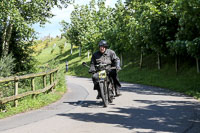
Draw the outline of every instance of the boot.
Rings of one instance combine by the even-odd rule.
[[[115,97],[121,96],[122,94],[120,92],[119,87],[116,87],[115,90]]]
[[[97,90],[98,93],[96,99],[100,99],[101,97],[101,95],[100,90]]]

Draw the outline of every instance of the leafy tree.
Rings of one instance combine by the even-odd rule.
[[[89,5],[81,6],[76,5],[74,10],[71,15],[71,24],[66,24],[66,22],[63,22],[63,26],[65,31],[64,35],[69,39],[72,45],[78,45],[81,51],[81,47],[83,47],[84,50],[89,50],[93,53],[96,48],[97,48],[97,44],[101,39],[105,39],[105,33],[110,29],[109,20],[111,9],[112,8],[106,8],[105,5],[105,0],[99,0],[96,4],[95,0],[92,0]],[[96,5],[98,6],[98,10],[96,9]]]
[[[142,67],[142,64],[143,54],[147,54],[150,49],[156,53],[157,53],[158,57],[158,69],[160,69],[160,56],[161,54],[165,54],[166,48],[165,44],[166,38],[170,39],[169,32],[172,30],[167,29],[169,24],[170,14],[167,14],[170,9],[162,7],[168,5],[168,3],[166,4],[165,2],[157,0],[149,1],[145,1],[141,0],[133,1],[127,0],[126,3],[127,11],[130,16],[129,17],[130,20],[128,26],[129,26],[131,30],[130,37],[131,43],[135,49],[140,51],[141,55],[140,63],[140,67]]]
[[[200,10],[200,1],[198,0],[176,0],[174,4],[174,5],[176,12],[177,16],[179,19],[179,26],[177,35],[176,35],[178,39],[182,40],[186,40],[191,41],[200,36],[200,16],[199,18]]]
[[[145,41],[147,37],[146,35],[146,31],[147,31],[145,27],[148,21],[144,21],[144,24],[141,17],[141,15],[144,9],[144,3],[141,1],[127,1],[126,4],[126,8],[127,16],[126,18],[128,22],[127,27],[129,30],[128,35],[129,33],[129,45],[128,49],[134,51],[136,53],[140,52],[140,68],[142,68],[143,60],[143,55],[147,54],[149,50],[149,44]]]
[[[13,59],[12,54],[10,54],[4,58],[1,58],[0,61],[0,77],[6,77],[10,76],[13,72],[13,70],[15,66],[14,61],[14,57]]]
[[[126,24],[127,22],[125,18],[126,16],[125,7],[122,2],[123,1],[119,0],[117,4],[115,6],[117,7],[110,13],[112,14],[109,21],[110,21],[110,30],[107,31],[106,36],[106,41],[107,39],[109,43],[110,41],[111,46],[116,52],[117,53],[121,55],[121,66],[123,60],[122,55],[127,52],[129,43],[127,40],[128,40],[128,32],[126,32],[128,29]]]
[[[153,53],[157,55],[158,59],[157,61],[158,65],[158,69],[161,69],[161,56],[169,56],[171,55],[175,57],[175,66],[177,72],[178,70],[178,56],[183,56],[187,55],[186,48],[188,52],[191,56],[196,58],[199,54],[194,51],[195,48],[198,49],[198,42],[199,32],[200,25],[199,27],[200,20],[198,14],[200,13],[199,6],[200,4],[198,0],[193,0],[189,1],[185,0],[138,0],[130,1],[132,0],[127,0],[125,5],[122,4],[121,0],[119,0],[115,7],[116,8],[105,7],[105,0],[98,0],[96,4],[96,0],[91,0],[89,5],[82,6],[78,6],[72,14],[72,23],[66,26],[68,30],[67,29],[65,33],[73,44],[78,44],[84,49],[89,50],[93,52],[97,47],[97,43],[102,39],[106,39],[110,45],[112,49],[116,50],[118,54],[121,54],[134,51],[134,53],[140,53],[140,67],[142,67],[143,61],[143,56]]]
[[[63,20],[61,23],[61,24],[63,28],[62,31],[65,33],[62,33],[62,37],[63,35],[71,45],[71,55],[73,53],[73,49],[74,39],[75,41],[73,34],[74,36],[73,28],[69,26],[71,25]]]
[[[200,37],[195,38],[193,41],[187,41],[187,45],[186,43],[188,53],[193,57],[197,60],[196,61],[197,73],[199,73],[199,66],[200,52]]]
[[[169,49],[171,55],[175,57],[175,69],[177,73],[178,71],[178,57],[182,55],[185,55],[187,51],[186,46],[186,42],[184,41],[178,40],[174,40],[176,41],[171,41],[167,42],[167,46]]]
[[[14,58],[18,58],[20,60],[16,60],[20,62],[24,59],[17,56],[11,47],[15,47],[19,48],[16,50],[20,50],[24,52],[20,54],[27,53],[28,53],[29,50],[23,48],[29,48],[25,45],[32,43],[36,36],[34,35],[36,35],[33,29],[31,28],[32,24],[39,23],[42,25],[48,22],[48,18],[53,17],[53,14],[51,13],[51,9],[55,6],[61,7],[61,3],[66,5],[71,1],[59,0],[50,0],[46,1],[40,0],[33,0],[29,1],[25,0],[1,0],[0,3],[1,8],[0,9],[0,30],[1,28],[0,35],[0,47],[1,45],[0,52],[1,52],[0,57],[5,58],[9,53],[13,52],[14,56]],[[10,46],[12,45],[18,45],[16,46]],[[22,56],[20,57],[24,57],[26,56]],[[16,43],[11,43],[14,42]]]
[[[167,0],[163,1],[159,0],[154,0],[148,3],[146,3],[146,5],[148,10],[146,11],[145,12],[144,17],[146,16],[149,20],[149,24],[147,24],[147,43],[151,44],[150,45],[150,48],[157,54],[158,60],[158,69],[162,68],[161,67],[161,61],[160,57],[167,54],[166,42],[171,40],[175,38],[174,37],[177,31],[176,28],[170,28],[172,27],[176,27],[177,23],[176,17],[174,15],[173,4],[171,1]]]
[[[185,40],[186,42],[187,52],[188,50],[189,55],[190,55],[196,59],[197,69],[197,73],[199,73],[199,45],[200,27],[200,16],[199,18],[200,10],[200,1],[196,0],[189,0],[191,1],[183,0],[179,0],[174,2],[177,15],[179,19],[179,26],[178,31],[176,35],[176,38],[181,40]]]

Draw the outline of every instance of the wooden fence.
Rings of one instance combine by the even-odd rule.
[[[56,69],[54,69],[47,72],[44,72],[35,74],[31,74],[20,76],[16,76],[4,78],[0,79],[0,83],[3,83],[10,82],[14,81],[14,95],[6,97],[4,97],[0,98],[0,105],[4,104],[11,101],[14,101],[15,106],[19,105],[18,104],[18,99],[22,98],[26,96],[32,95],[33,98],[35,98],[35,95],[45,92],[50,91],[48,90],[53,90],[53,89],[56,85],[58,82],[58,68]],[[30,90],[32,91],[23,92],[25,93],[18,94],[19,90],[19,82],[24,79],[30,79],[31,81],[31,86]],[[43,81],[43,89],[36,90],[35,87],[35,78],[38,77],[42,77]],[[48,74],[50,77],[49,79],[50,85],[47,86],[47,78]],[[1,87],[0,89],[1,91]]]

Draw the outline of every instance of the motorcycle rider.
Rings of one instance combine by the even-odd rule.
[[[112,67],[116,67],[116,70],[110,70],[109,75],[112,79],[113,78],[115,90],[115,96],[120,96],[121,94],[119,90],[121,86],[117,75],[117,71],[121,70],[120,63],[120,59],[119,59],[114,51],[110,49],[108,49],[108,45],[106,41],[105,40],[101,40],[98,45],[99,47],[99,51],[95,52],[92,56],[90,64],[90,68],[89,73],[93,73],[92,79],[94,84],[94,90],[97,90],[98,92],[97,99],[99,99],[101,95],[99,85],[98,83],[99,79],[97,71],[96,72],[97,68],[95,66],[99,64],[106,64],[108,65],[106,69],[108,69]]]

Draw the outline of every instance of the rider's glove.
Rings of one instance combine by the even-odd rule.
[[[116,63],[116,70],[119,71],[121,70],[120,64],[120,60],[117,60]]]
[[[90,70],[87,72],[91,73],[95,73],[97,71],[93,70]]]
[[[95,67],[92,65],[89,70],[88,72],[91,73],[95,73],[96,71]]]
[[[121,67],[120,66],[116,66],[116,70],[119,71],[121,70]]]

